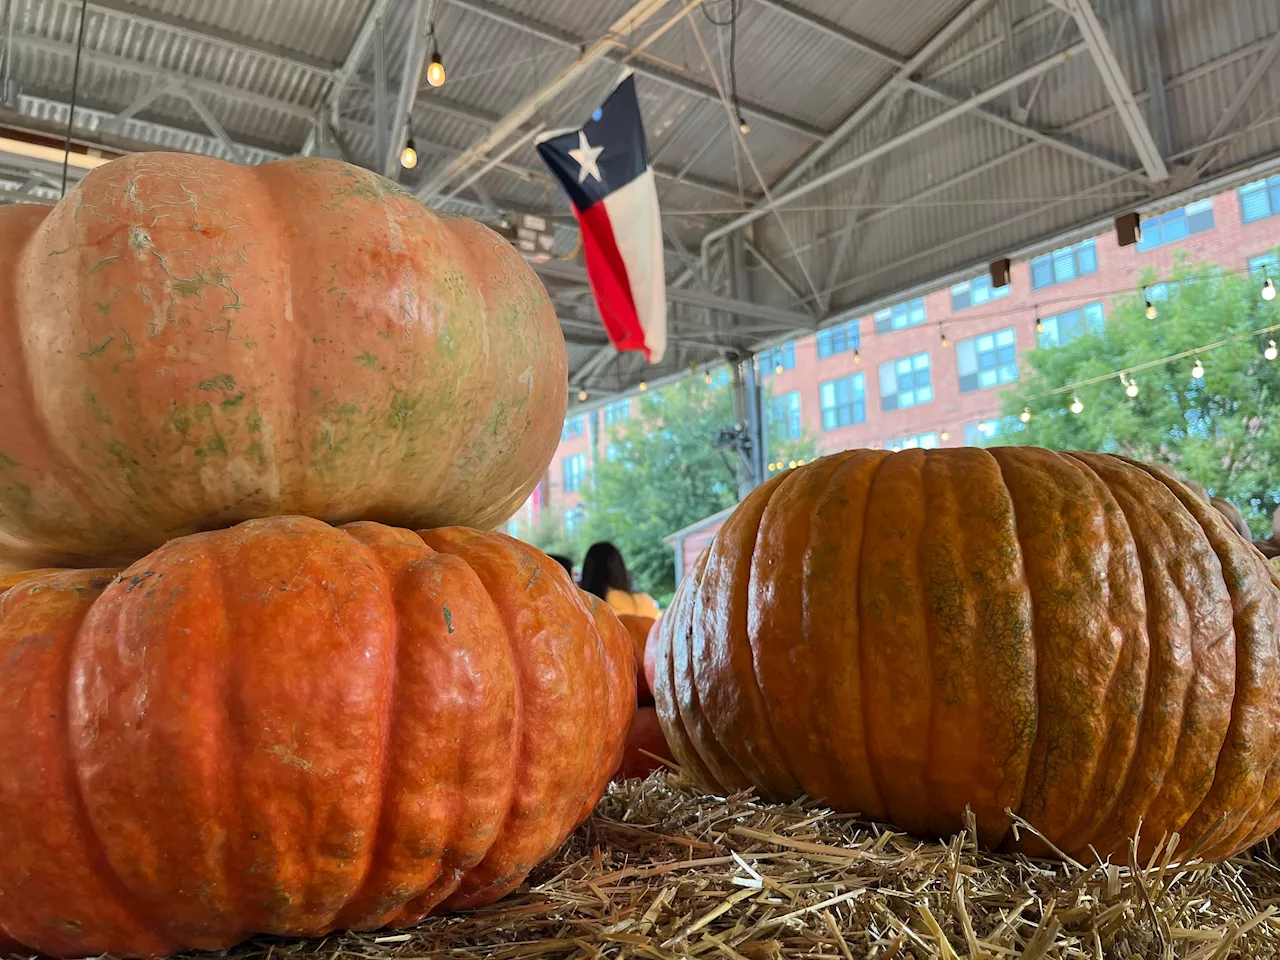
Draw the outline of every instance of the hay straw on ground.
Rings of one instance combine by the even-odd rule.
[[[976,849],[969,831],[945,843],[923,841],[810,804],[768,805],[745,795],[724,799],[701,797],[672,775],[614,785],[595,813],[519,891],[497,905],[469,914],[433,919],[410,931],[334,935],[311,942],[259,939],[227,952],[235,960],[385,960],[424,957],[491,960],[702,957],[726,960],[897,958],[1056,958],[1175,958],[1280,957],[1280,868],[1266,845],[1225,864],[1182,863],[1175,843],[1162,845],[1149,864],[1067,864],[991,854]]]

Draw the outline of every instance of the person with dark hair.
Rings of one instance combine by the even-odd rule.
[[[573,580],[573,561],[569,558],[562,555],[548,554],[550,558],[560,564],[566,571],[569,575]]]
[[[616,547],[610,542],[597,542],[589,548],[584,558],[580,583],[581,589],[606,601],[615,613],[644,616],[656,619],[659,614],[658,606],[649,594],[633,592],[629,574],[622,556]]]

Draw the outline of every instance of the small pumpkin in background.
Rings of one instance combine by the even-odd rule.
[[[0,206],[0,558],[26,566],[127,564],[174,537],[264,516],[302,514],[336,522],[371,520],[416,528],[452,525],[491,528],[510,518],[541,479],[558,443],[566,406],[567,354],[553,305],[531,267],[507,241],[475,221],[437,215],[396,184],[358,167],[324,158],[293,158],[248,167],[201,156],[148,152],[125,156],[93,170],[57,204]]]
[[[649,690],[652,692],[655,688],[656,655],[661,629],[662,616],[660,615],[652,624],[645,645],[642,667],[642,672]]]
[[[125,570],[40,571],[10,578],[0,600],[0,887],[0,934],[50,957],[166,955],[189,949],[220,950],[257,933],[315,937],[333,929],[409,926],[430,913],[489,904],[511,890],[590,813],[618,764],[634,710],[634,657],[630,640],[606,603],[579,591],[560,566],[535,549],[503,535],[458,528],[415,532],[366,522],[335,528],[316,520],[285,516],[174,540]]]
[[[789,801],[802,795],[924,835],[950,835],[964,828],[966,809],[972,809],[983,844],[1045,854],[1051,849],[1025,830],[1015,839],[1006,809],[1026,819],[1059,850],[1091,862],[1093,852],[1123,862],[1141,823],[1140,861],[1173,832],[1209,859],[1223,859],[1277,830],[1280,814],[1280,579],[1221,513],[1165,469],[1109,455],[1000,447],[903,451],[855,450],[823,458],[764,483],[743,500],[685,577],[661,622],[654,687],[656,708],[668,741],[684,773],[718,795],[752,787],[768,800]]]
[[[671,761],[672,756],[656,714],[651,685],[653,647],[657,639],[657,624],[661,620],[637,615],[622,614],[617,617],[627,629],[631,639],[637,667],[637,708],[627,739],[622,763],[615,775],[614,780],[644,777],[665,766],[657,757]]]

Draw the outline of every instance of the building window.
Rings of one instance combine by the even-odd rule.
[[[1249,258],[1248,265],[1250,275],[1255,278],[1264,278],[1269,277],[1274,281],[1280,281],[1280,253],[1268,253]]]
[[[1097,302],[1076,310],[1042,318],[1043,331],[1038,335],[1038,346],[1042,348],[1062,346],[1088,333],[1101,333],[1104,328],[1105,317],[1103,305]]]
[[[1137,246],[1140,251],[1148,250],[1184,239],[1188,236],[1213,229],[1214,225],[1213,200],[1209,198],[1163,214],[1141,222],[1141,237]]]
[[[1011,292],[1011,285],[993,287],[988,273],[951,286],[952,310],[959,310],[1009,296]]]
[[[900,451],[910,449],[936,449],[938,445],[937,433],[931,432],[922,434],[888,440],[884,445],[885,449],[892,451]]]
[[[1001,421],[996,419],[964,424],[963,432],[965,445],[979,447],[984,446],[993,439],[999,436],[1001,431]]]
[[[874,315],[875,327],[877,334],[923,324],[927,318],[923,298],[917,298],[877,311]]]
[[[956,344],[960,391],[964,393],[1018,380],[1015,332],[1013,328],[1006,328],[995,332],[959,341]]]
[[[760,367],[762,375],[767,377],[779,372],[779,368],[787,371],[795,368],[795,342],[789,342],[760,354]]]
[[[1239,188],[1239,193],[1242,220],[1246,223],[1256,221],[1280,213],[1280,174],[1265,180],[1256,181]]]
[[[580,437],[584,434],[584,419],[582,415],[577,415],[566,419],[562,428],[562,441],[568,440]]]
[[[608,461],[613,462],[617,460],[618,456],[618,449],[616,443],[610,443],[605,446],[605,457]]]
[[[579,491],[586,477],[587,471],[587,456],[585,452],[581,452],[567,457],[563,461],[563,490],[567,493]]]
[[[860,335],[859,320],[855,319],[840,325],[819,331],[816,336],[817,346],[817,355],[819,359],[824,359],[841,353],[860,348]]]
[[[865,374],[857,373],[834,380],[825,382],[820,385],[820,398],[823,430],[830,430],[866,421]]]
[[[631,408],[630,399],[626,399],[607,404],[604,408],[604,421],[606,426],[611,426],[629,420]]]
[[[1037,289],[1064,282],[1096,272],[1098,268],[1095,241],[1091,238],[1075,245],[1061,248],[1050,253],[1031,259],[1032,286]]]
[[[771,399],[770,416],[773,424],[779,432],[782,439],[789,440],[795,440],[800,438],[802,432],[800,392],[795,390]]]
[[[915,355],[880,364],[879,369],[880,392],[883,411],[890,411],[907,408],[930,402],[933,398],[930,373],[930,359],[927,351]]]

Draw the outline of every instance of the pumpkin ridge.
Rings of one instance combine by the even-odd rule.
[[[1027,784],[1031,776],[1031,761],[1045,726],[1040,715],[1040,708],[1043,701],[1041,693],[1043,681],[1042,658],[1039,651],[1039,639],[1036,635],[1037,616],[1036,611],[1036,591],[1031,588],[1030,576],[1027,567],[1027,552],[1022,535],[1022,526],[1016,501],[1012,494],[1003,460],[1003,456],[1018,456],[1011,448],[997,448],[987,451],[995,462],[1008,498],[1014,533],[1019,549],[1018,563],[1021,569],[1021,580],[1027,587],[1027,598],[1030,615],[1028,619],[1028,641],[1035,667],[1034,698],[1032,716],[1035,727],[1035,732],[1026,748],[1026,761],[1023,765],[1022,783],[1018,790],[1017,801],[1009,807],[1013,813],[1021,815],[1026,797]],[[996,848],[1002,852],[1013,852],[1017,847],[1018,842],[1015,838],[1013,830],[1008,830]]]
[[[876,766],[871,757],[870,738],[871,723],[870,706],[867,683],[867,646],[862,635],[860,625],[859,646],[859,678],[863,720],[863,731],[868,761],[867,766],[874,794],[878,799],[882,810],[888,815],[887,796],[876,775]],[[863,507],[862,529],[864,534],[876,485],[884,465],[892,454],[880,457],[867,483]],[[859,574],[854,585],[855,601],[859,624],[863,622],[863,601],[862,574],[866,568],[866,553],[870,540],[864,536],[859,551]]]
[[[1147,712],[1151,695],[1152,647],[1150,626],[1151,606],[1147,599],[1149,587],[1142,564],[1137,557],[1136,537],[1126,512],[1107,481],[1094,468],[1091,462],[1076,451],[1063,451],[1061,455],[1073,461],[1097,482],[1116,506],[1119,519],[1123,524],[1123,532],[1135,551],[1136,567],[1145,608],[1142,623],[1142,631],[1147,640],[1147,661],[1142,677],[1143,686],[1141,707],[1134,722],[1133,742],[1124,763],[1124,770],[1118,778],[1105,810],[1099,809],[1093,818],[1093,824],[1082,827],[1086,834],[1074,844],[1081,850],[1087,849],[1087,845],[1096,841],[1110,823],[1124,795],[1139,749],[1144,741],[1142,734],[1147,728]],[[1118,683],[1124,680],[1124,658],[1121,654],[1107,680],[1101,702],[1109,703]],[[1099,770],[1106,770],[1119,745],[1113,736],[1109,736],[1103,747],[1099,764]],[[1112,537],[1108,536],[1109,551],[1108,568],[1110,572],[1117,551]],[[1114,590],[1108,588],[1108,608],[1115,604]],[[1109,616],[1112,627],[1120,628],[1119,624]],[[1120,581],[1118,577],[1108,580]]]
[[[403,625],[397,609],[391,643],[393,653],[388,659],[390,672],[387,678],[387,701],[378,745],[381,749],[377,775],[378,787],[376,793],[378,800],[373,823],[373,839],[366,858],[363,876],[352,888],[345,902],[336,909],[328,924],[331,928],[343,920],[352,906],[366,900],[370,884],[377,875],[381,857],[385,854],[390,832],[387,813],[389,787],[394,771],[394,759],[389,745],[396,743],[396,733],[401,713],[399,699]],[[342,530],[364,552],[372,568],[381,573],[393,608],[398,608],[400,582],[410,563],[405,563],[393,574],[386,561],[372,545]],[[353,923],[361,918],[351,917]]]
[[[1266,597],[1243,597],[1242,562],[1230,554],[1230,543],[1221,536],[1227,522],[1217,511],[1179,483],[1175,486],[1163,468],[1143,464],[1143,468],[1166,484],[1202,527],[1223,569],[1223,577],[1232,601],[1232,620],[1236,636],[1235,685],[1232,700],[1231,717],[1215,769],[1214,781],[1205,797],[1186,821],[1186,826],[1193,828],[1191,843],[1203,837],[1208,841],[1201,853],[1207,857],[1221,856],[1235,849],[1237,838],[1250,830],[1248,814],[1265,794],[1271,770],[1255,784],[1252,796],[1237,795],[1251,786],[1248,766],[1241,758],[1248,758],[1257,733],[1265,731],[1276,735],[1263,720],[1251,720],[1245,711],[1255,705],[1249,701],[1249,693],[1257,694],[1260,684],[1255,684],[1252,692],[1248,683],[1250,675],[1260,673],[1258,661],[1265,651],[1259,649],[1259,636],[1249,615]],[[1215,805],[1222,808],[1219,818],[1211,816]],[[1270,638],[1273,657],[1275,652],[1275,635]],[[1266,824],[1254,823],[1254,832]],[[1219,832],[1225,822],[1226,833]]]
[[[78,612],[79,621],[71,639],[64,671],[60,671],[59,678],[63,685],[63,708],[59,726],[63,755],[69,768],[69,781],[73,812],[88,849],[87,860],[98,869],[98,875],[104,887],[133,921],[156,941],[171,944],[177,942],[166,924],[158,923],[125,882],[112,861],[90,815],[81,777],[75,758],[71,735],[72,712],[70,700],[72,669],[81,645],[81,635],[90,610],[102,595],[103,590],[99,590],[98,595]]]

